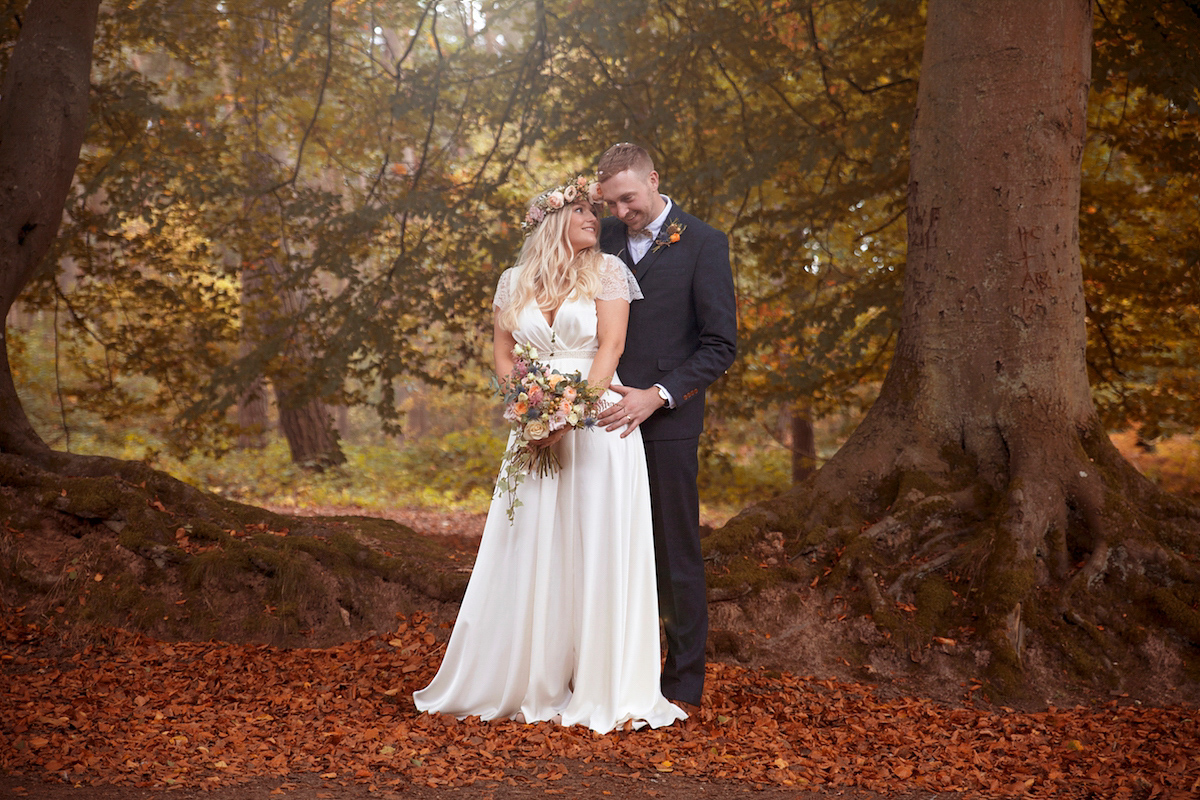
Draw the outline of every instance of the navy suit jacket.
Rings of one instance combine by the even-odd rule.
[[[617,368],[622,382],[641,389],[660,384],[669,391],[676,405],[674,409],[661,408],[640,426],[645,440],[696,439],[702,431],[706,388],[726,371],[736,357],[736,303],[726,235],[673,205],[656,241],[665,239],[669,227],[675,222],[684,227],[678,242],[660,247],[653,246],[636,266],[630,261],[625,226],[616,216],[602,219],[600,243],[602,251],[619,256],[633,272],[645,297],[631,303],[625,350]]]

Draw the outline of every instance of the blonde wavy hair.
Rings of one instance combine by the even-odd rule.
[[[566,301],[574,296],[594,297],[599,293],[601,282],[600,271],[604,260],[597,241],[593,247],[577,252],[572,247],[567,236],[571,208],[577,205],[588,206],[587,200],[580,200],[565,206],[562,210],[547,214],[545,218],[525,240],[515,266],[516,271],[510,280],[510,302],[500,313],[498,320],[501,327],[509,331],[516,330],[519,311],[532,299],[544,311],[555,311]]]

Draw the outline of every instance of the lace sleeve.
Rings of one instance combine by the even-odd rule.
[[[514,268],[508,268],[502,274],[498,282],[495,295],[492,305],[502,311],[506,309],[510,301],[510,286],[511,278]]]
[[[606,255],[600,271],[601,281],[601,286],[596,299],[601,300],[623,299],[629,301],[643,299],[643,295],[632,273],[618,257],[610,255]]]

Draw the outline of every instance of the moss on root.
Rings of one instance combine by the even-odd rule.
[[[1196,587],[1156,587],[1149,593],[1156,607],[1171,627],[1195,646],[1200,644],[1200,612],[1196,608]],[[1184,594],[1191,595],[1187,599],[1180,596]]]
[[[460,599],[468,578],[446,546],[393,521],[364,517],[298,518],[282,516],[201,492],[145,467],[104,459],[63,459],[75,474],[66,476],[8,454],[0,454],[0,511],[9,531],[32,537],[66,533],[101,579],[84,587],[81,579],[67,586],[50,554],[38,566],[22,562],[15,554],[0,566],[13,580],[5,580],[5,596],[52,618],[72,618],[87,622],[131,627],[162,636],[190,635],[312,644],[304,636],[312,632],[331,642],[388,623],[395,612],[410,610],[413,601],[435,604]]]
[[[949,582],[941,574],[932,574],[923,579],[916,589],[914,605],[917,609],[913,623],[922,637],[930,638],[936,634],[946,633],[950,628],[955,627],[959,620],[951,618],[955,600],[955,593]]]
[[[741,616],[765,613],[754,597],[784,583],[781,571],[763,567],[757,550],[775,530],[783,534],[789,558],[798,565],[791,593],[800,609],[822,609],[795,627],[808,630],[831,618],[848,625],[837,654],[859,667],[874,663],[919,674],[932,648],[940,667],[986,683],[992,699],[1017,702],[1083,690],[1107,691],[1155,681],[1200,698],[1200,686],[1177,688],[1200,671],[1200,571],[1194,554],[1200,552],[1200,512],[1150,487],[1119,455],[1100,431],[1089,431],[1060,451],[1081,461],[1078,469],[1041,465],[1049,472],[1019,480],[998,469],[984,477],[974,457],[955,444],[938,451],[944,473],[907,468],[871,474],[846,461],[836,464],[842,485],[832,492],[833,481],[814,479],[777,500],[744,511],[706,544],[712,586],[742,589]],[[1103,493],[1078,485],[1075,477],[1083,472],[1102,479]],[[1046,496],[1066,506],[1039,508],[1033,499]],[[1034,518],[1047,521],[1045,532],[1023,528]],[[1165,678],[1146,674],[1153,669],[1173,670]],[[779,617],[807,611],[788,611],[780,601]],[[862,627],[868,619],[879,636]],[[880,460],[862,462],[877,470]],[[818,484],[827,495],[813,494]]]

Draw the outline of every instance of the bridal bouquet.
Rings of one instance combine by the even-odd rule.
[[[516,488],[531,471],[542,478],[553,474],[562,466],[552,448],[532,446],[554,432],[566,428],[589,428],[595,425],[598,412],[604,408],[600,399],[604,388],[589,386],[579,371],[564,374],[537,360],[538,353],[531,345],[518,343],[513,351],[515,365],[507,378],[496,381],[497,392],[505,402],[504,418],[511,423],[516,434],[505,456],[505,465],[497,485],[497,492],[506,491],[509,497],[508,519],[512,521],[515,508],[521,504],[515,497]]]

